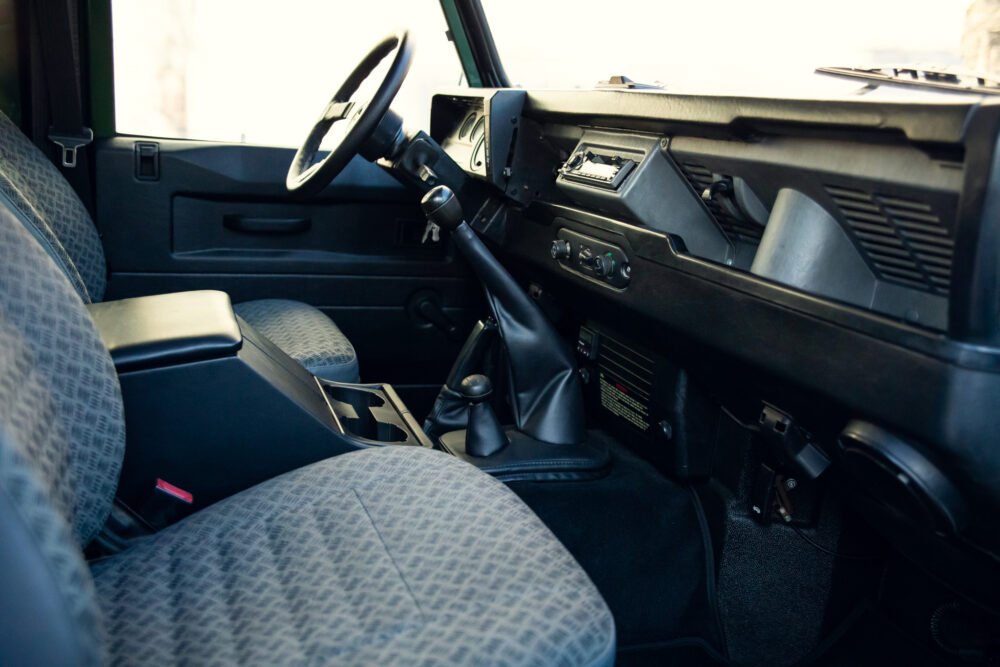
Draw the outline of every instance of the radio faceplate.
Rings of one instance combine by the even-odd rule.
[[[560,176],[567,180],[609,190],[618,190],[637,166],[637,161],[628,156],[605,149],[598,148],[585,144],[580,144],[574,152],[559,170]]]

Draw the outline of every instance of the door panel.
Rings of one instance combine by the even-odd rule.
[[[418,243],[425,223],[415,215],[412,203],[368,204],[348,203],[315,204],[282,202],[249,202],[178,195],[174,199],[172,217],[172,249],[174,255],[194,259],[198,257],[250,261],[260,258],[262,253],[299,262],[332,262],[359,259],[378,251],[403,258],[442,260],[444,255],[443,246],[423,247]]]
[[[264,298],[290,298],[316,305],[334,319],[358,349],[363,380],[434,386],[442,382],[459,345],[436,329],[411,317],[406,306],[415,293],[435,293],[446,313],[464,328],[470,327],[479,305],[479,291],[449,244],[421,245],[424,223],[416,193],[402,186],[380,167],[358,158],[316,199],[292,200],[284,191],[285,172],[294,152],[290,149],[168,140],[118,138],[103,142],[97,149],[97,222],[103,238],[111,274],[107,299],[193,289],[220,289],[229,292],[234,302]],[[158,144],[157,180],[137,179],[136,142]]]

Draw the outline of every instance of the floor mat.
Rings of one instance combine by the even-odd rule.
[[[727,664],[715,652],[713,648],[702,643],[685,641],[662,645],[634,647],[618,652],[616,663],[616,667],[661,667],[667,664],[671,667],[719,667]]]
[[[618,631],[618,644],[624,660],[631,649],[636,664],[645,664],[644,656],[657,652],[640,648],[688,638],[702,638],[717,647],[716,625],[706,589],[706,557],[698,515],[689,489],[673,482],[619,444],[609,439],[613,462],[613,471],[601,480],[582,482],[514,482],[509,485],[547,524],[582,565],[601,592],[614,615]]]
[[[829,651],[821,658],[808,664],[818,667],[881,667],[887,665],[905,665],[909,667],[947,667],[959,664],[957,660],[944,658],[930,647],[906,635],[876,611],[869,611],[859,618],[843,636],[839,638]]]

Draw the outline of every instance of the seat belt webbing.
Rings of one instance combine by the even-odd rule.
[[[89,164],[85,156],[81,155],[82,150],[93,141],[93,130],[85,124],[80,70],[75,44],[73,28],[75,0],[33,0],[39,32],[43,70],[48,90],[50,125],[47,136],[49,140],[60,147],[59,158],[56,163],[86,206],[90,208],[91,195],[89,175]]]

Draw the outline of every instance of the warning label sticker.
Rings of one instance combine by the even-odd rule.
[[[648,421],[649,415],[649,409],[647,405],[634,398],[628,387],[612,378],[608,378],[603,371],[600,375],[600,398],[602,407],[615,415],[624,419],[642,431],[646,431],[650,425]]]

